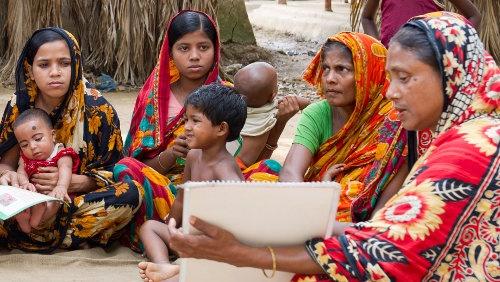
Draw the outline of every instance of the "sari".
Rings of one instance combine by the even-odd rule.
[[[345,235],[327,239],[314,239],[306,243],[307,250],[323,269],[326,274],[314,276],[296,276],[293,281],[364,281],[368,280],[385,281],[399,280],[426,281],[498,281],[500,277],[498,262],[498,229],[500,192],[500,154],[500,69],[486,51],[475,30],[462,16],[446,12],[437,12],[413,18],[407,24],[425,31],[437,56],[443,78],[444,93],[448,98],[449,103],[441,115],[435,131],[436,137],[429,148],[417,162],[407,178],[401,190],[369,221],[358,223],[345,231]]]
[[[333,164],[345,163],[345,169],[332,180],[341,183],[341,193],[337,215],[337,220],[344,222],[358,221],[367,219],[371,213],[379,196],[393,177],[399,170],[404,162],[405,154],[406,133],[401,126],[391,102],[384,97],[388,84],[385,72],[386,51],[385,47],[372,37],[363,34],[351,32],[344,32],[331,36],[328,40],[341,42],[350,49],[353,57],[356,90],[355,97],[355,109],[343,127],[319,147],[305,176],[305,181],[321,181],[324,174]],[[321,49],[303,74],[304,80],[317,87],[319,96],[323,96],[322,80]]]
[[[169,86],[180,78],[179,72],[170,56],[168,32],[166,32],[159,55],[157,64],[141,89],[137,98],[132,118],[130,129],[127,136],[124,148],[124,153],[127,157],[121,160],[114,168],[114,177],[119,181],[133,181],[144,196],[143,202],[130,225],[130,229],[123,241],[135,251],[140,251],[141,247],[138,234],[141,225],[147,220],[153,219],[161,221],[167,217],[174,202],[176,191],[175,185],[182,183],[182,174],[184,167],[183,163],[178,162],[169,170],[165,176],[138,160],[145,158],[149,159],[155,158],[168,147],[173,146],[175,139],[184,133],[184,119],[185,107],[178,113],[168,113],[170,99],[174,99]],[[209,71],[205,84],[222,81],[219,76],[220,46],[218,28],[215,47],[213,68]],[[180,12],[169,20],[166,31],[170,28],[172,21],[181,14],[189,10]],[[212,24],[216,27],[215,22],[207,14],[203,14],[209,18]]]
[[[35,32],[50,30],[61,35],[69,46],[72,66],[70,86],[67,94],[61,105],[49,114],[55,129],[57,141],[74,150],[78,155],[80,163],[77,169],[77,174],[88,176],[96,182],[97,186],[95,191],[84,194],[69,194],[73,199],[72,203],[64,204],[55,218],[44,223],[27,234],[20,230],[15,220],[9,219],[0,224],[0,244],[25,251],[50,252],[58,248],[76,248],[85,243],[89,243],[106,246],[121,235],[122,231],[132,218],[142,199],[134,185],[124,182],[113,181],[112,169],[115,163],[122,158],[122,142],[118,117],[114,109],[97,90],[90,88],[82,75],[83,71],[80,50],[76,39],[68,32],[59,28],[46,28]],[[16,71],[16,92],[6,106],[0,126],[0,156],[18,144],[11,126],[20,113],[35,106],[35,100],[39,93],[35,81],[27,74],[30,67],[27,61],[27,49],[32,39],[29,39],[19,59]]]

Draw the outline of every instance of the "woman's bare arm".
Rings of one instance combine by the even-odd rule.
[[[379,5],[379,0],[367,0],[362,13],[361,20],[364,32],[365,33],[375,38],[380,39],[379,33],[376,26],[375,21],[376,12],[377,12]]]
[[[304,175],[308,168],[313,157],[313,155],[310,150],[306,147],[300,144],[292,144],[290,149],[285,160],[284,164],[279,176],[279,182],[304,182]]]

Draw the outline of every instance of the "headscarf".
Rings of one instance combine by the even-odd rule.
[[[500,93],[500,70],[483,46],[475,30],[462,16],[445,11],[418,16],[405,25],[417,27],[425,32],[435,52],[443,79],[444,91],[435,95],[446,95],[448,103],[437,124],[435,137],[426,153],[418,160],[398,194],[389,200],[382,209],[376,212],[371,220],[359,223],[345,230],[346,234],[326,239],[314,239],[306,242],[306,249],[324,271],[324,275],[310,276],[297,276],[291,281],[382,281],[403,280],[409,277],[415,281],[497,281],[500,276],[498,271],[498,239],[499,167],[500,117],[499,113]]]
[[[215,44],[214,61],[213,66],[206,79],[205,84],[209,84],[218,80],[219,73],[220,47],[218,30],[214,21],[207,14],[197,11],[184,10],[175,15],[169,22],[167,26],[167,31],[160,52],[157,64],[140,91],[136,101],[130,128],[126,141],[124,155],[136,158],[140,157],[153,158],[166,148],[173,139],[172,133],[183,123],[184,108],[171,122],[167,121],[169,116],[168,109],[169,102],[172,96],[170,89],[171,84],[179,79],[180,75],[170,55],[169,44],[168,31],[174,19],[185,12],[195,12],[206,16],[217,30],[217,36]]]
[[[62,103],[49,114],[56,133],[56,141],[70,147],[79,155],[80,161],[78,172],[93,178],[99,186],[105,186],[113,183],[112,176],[112,168],[117,161],[122,158],[122,142],[118,117],[114,109],[97,90],[90,88],[87,81],[82,75],[83,71],[81,55],[78,43],[72,34],[62,29],[53,27],[36,30],[27,42],[19,58],[16,70],[16,90],[12,98],[7,105],[0,126],[0,157],[17,144],[12,125],[19,114],[28,109],[35,107],[35,101],[39,91],[35,81],[30,78],[29,72],[31,67],[27,60],[28,48],[37,33],[49,30],[60,34],[69,47],[71,60],[71,77],[68,91]]]
[[[487,52],[476,31],[464,16],[449,12],[435,12],[413,18],[404,26],[414,26],[424,31],[430,41],[438,63],[439,72],[443,74],[443,85],[445,101],[448,101],[435,130],[435,136],[455,125],[485,114],[498,117],[500,101],[500,73],[493,59]]]
[[[51,113],[49,113],[56,132],[56,140],[68,147],[72,147],[77,152],[86,145],[83,140],[84,126],[84,117],[85,105],[84,98],[86,91],[90,91],[85,86],[85,81],[82,77],[81,53],[77,42],[72,34],[62,29],[53,27],[36,30],[27,42],[18,60],[16,71],[16,90],[13,96],[6,106],[0,126],[0,155],[2,155],[15,145],[17,141],[14,135],[12,125],[19,114],[28,109],[34,107],[35,101],[38,94],[38,88],[34,80],[30,78],[29,72],[31,67],[27,60],[28,48],[32,43],[34,35],[40,32],[49,30],[57,33],[62,36],[69,47],[71,59],[71,78],[68,91],[62,103]]]
[[[342,187],[338,218],[342,220],[341,213],[345,212],[344,219],[350,221],[352,217],[347,213],[351,212],[355,220],[362,219],[368,216],[375,204],[378,197],[392,177],[396,174],[404,160],[403,153],[406,136],[396,116],[391,102],[384,97],[389,84],[385,73],[386,49],[379,41],[365,34],[350,32],[341,32],[329,38],[328,41],[337,41],[348,47],[352,53],[355,81],[355,109],[343,127],[336,133],[320,146],[318,153],[314,157],[305,179],[309,181],[321,181],[323,175],[331,165],[341,163],[346,165],[345,170],[337,175],[334,180],[340,182]],[[304,80],[317,87],[318,95],[323,96],[322,73],[321,61],[322,50],[320,50],[305,71],[303,76]]]

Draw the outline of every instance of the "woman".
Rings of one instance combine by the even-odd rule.
[[[500,70],[483,46],[474,28],[461,16],[445,12],[428,14],[411,20],[393,37],[389,50],[387,67],[392,79],[387,95],[394,103],[404,127],[408,130],[433,129],[435,138],[429,149],[419,160],[408,176],[401,190],[367,221],[356,224],[339,237],[309,240],[305,246],[273,248],[253,248],[240,243],[228,232],[195,218],[191,218],[192,225],[206,234],[200,235],[184,235],[170,223],[170,245],[180,256],[211,259],[236,265],[308,274],[294,277],[294,281],[416,280],[455,281],[475,280],[479,281],[500,279],[498,268],[498,234],[494,231],[498,226],[499,196],[500,130]]]
[[[359,33],[343,32],[329,38],[313,60],[304,74],[304,79],[317,87],[319,95],[325,99],[309,106],[303,111],[292,146],[288,154],[280,175],[280,181],[311,181],[334,180],[342,184],[341,195],[337,216],[338,221],[349,222],[367,219],[385,189],[392,190],[401,185],[407,172],[404,162],[405,132],[395,118],[392,103],[384,97],[388,84],[384,69],[386,60],[386,49],[377,41],[371,37]],[[392,185],[387,185],[392,179]]]
[[[195,11],[182,11],[173,17],[167,27],[167,32],[160,53],[157,65],[141,90],[137,99],[131,124],[125,146],[125,154],[129,156],[118,163],[114,170],[115,178],[119,180],[133,180],[145,196],[143,204],[140,208],[132,225],[132,230],[128,234],[134,250],[139,251],[138,231],[140,226],[148,219],[163,220],[168,214],[175,198],[176,189],[174,185],[182,182],[182,173],[184,166],[184,158],[189,150],[184,135],[184,102],[189,93],[204,84],[215,82],[221,82],[218,71],[219,67],[220,51],[219,36],[215,23],[210,17],[203,13]],[[271,171],[270,167],[265,164],[259,164],[253,171]]]
[[[105,246],[121,234],[121,230],[126,226],[141,203],[138,190],[126,183],[118,183],[113,181],[111,169],[122,156],[122,143],[118,117],[114,109],[97,90],[88,88],[82,73],[81,53],[77,42],[71,34],[59,28],[44,28],[35,32],[27,42],[19,59],[16,71],[16,92],[5,108],[0,130],[0,184],[18,186],[16,171],[19,157],[19,147],[13,132],[12,124],[21,112],[34,107],[43,109],[50,115],[56,134],[56,140],[68,147],[72,147],[78,154],[81,161],[77,173],[73,174],[68,192],[74,196],[73,201],[64,205],[54,221],[50,220],[28,234],[22,233],[14,220],[7,220],[0,225],[0,242],[7,244],[9,248],[17,248],[28,251],[49,252],[59,247],[66,248],[76,248],[87,242]],[[32,176],[31,181],[39,192],[49,194],[57,183],[58,167],[47,167]]]

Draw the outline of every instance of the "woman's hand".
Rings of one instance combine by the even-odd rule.
[[[323,176],[322,181],[332,181],[334,177],[345,169],[345,164],[336,164],[334,165],[333,165],[325,172]]]
[[[176,228],[176,223],[174,219],[171,219],[168,224],[170,234],[169,247],[176,251],[181,258],[199,258],[234,264],[234,259],[238,257],[238,249],[243,246],[230,232],[210,224],[196,217],[192,216],[190,219],[190,224],[202,233],[201,235],[190,235],[182,233],[182,228]]]
[[[283,97],[278,103],[278,110],[277,117],[278,121],[287,123],[286,122],[296,114],[300,109],[298,97],[294,95],[290,95]]]
[[[57,184],[59,179],[58,167],[40,167],[38,173],[32,175],[31,181],[35,186],[38,192],[44,194],[48,194],[53,191]]]
[[[0,185],[8,185],[16,187],[19,187],[18,175],[17,172],[9,170],[5,170],[7,171],[3,171],[1,176],[0,179]]]
[[[184,135],[180,135],[174,140],[174,144],[172,147],[172,152],[174,156],[178,157],[185,158],[189,150],[187,143],[186,136]]]

